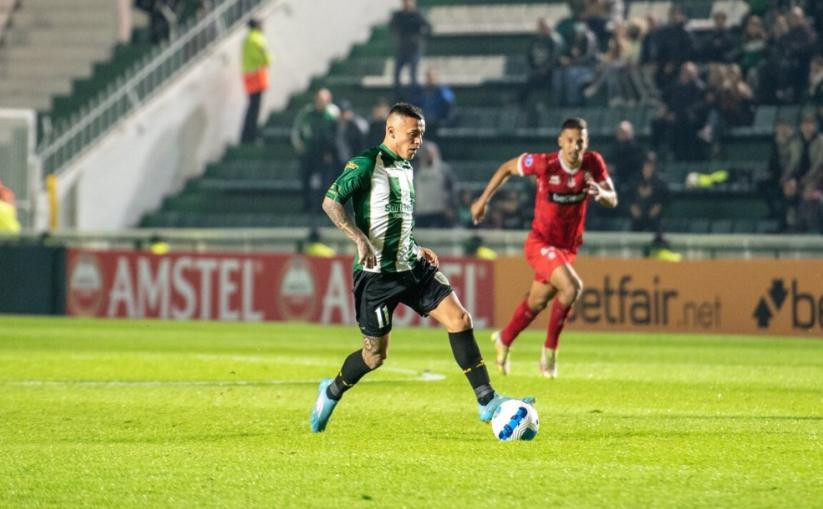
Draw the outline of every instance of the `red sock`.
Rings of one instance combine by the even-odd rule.
[[[563,329],[567,317],[571,309],[571,306],[566,306],[562,304],[555,298],[552,304],[550,318],[547,333],[547,337],[545,343],[545,347],[556,351],[559,341],[559,336]]]
[[[527,327],[532,322],[536,316],[529,307],[526,299],[524,299],[515,311],[508,325],[501,331],[501,340],[504,345],[509,346],[512,344],[521,331]]]

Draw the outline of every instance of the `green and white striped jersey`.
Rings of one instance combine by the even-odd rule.
[[[368,269],[361,265],[355,256],[354,269],[375,272],[399,272],[411,270],[420,256],[420,250],[413,237],[415,193],[413,183],[413,169],[409,161],[401,158],[383,144],[368,150],[350,160],[346,165],[343,172],[326,192],[327,197],[344,204],[351,198],[356,226],[365,233],[376,250],[377,262],[375,267]]]

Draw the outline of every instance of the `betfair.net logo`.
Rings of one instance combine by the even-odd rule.
[[[790,288],[787,288],[784,279],[774,279],[770,287],[763,296],[759,299],[752,316],[756,322],[758,328],[768,329],[773,319],[786,307],[791,307],[791,327],[795,329],[808,330],[817,326],[823,328],[823,295],[817,296],[801,290],[796,279],[791,280]]]

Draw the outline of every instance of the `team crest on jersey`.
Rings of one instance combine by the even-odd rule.
[[[351,170],[359,168],[357,167],[359,166],[355,163],[356,162],[350,161],[345,165],[344,170]]]
[[[549,184],[552,185],[559,185],[560,183],[560,176],[556,175],[552,175],[549,179]]]
[[[534,161],[533,155],[529,154],[524,158],[523,162],[523,166],[526,167],[530,167],[533,165]]]
[[[540,252],[542,256],[546,257],[552,260],[556,258],[556,253],[554,248],[552,247],[543,247],[545,248],[541,248]]]
[[[567,186],[571,188],[575,187],[576,183],[576,181],[574,177],[573,176],[569,176],[567,182]]]

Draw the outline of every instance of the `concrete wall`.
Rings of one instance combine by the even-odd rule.
[[[119,229],[135,225],[143,214],[158,207],[164,197],[180,190],[186,179],[200,174],[207,163],[220,158],[226,146],[238,140],[246,102],[242,84],[240,54],[245,27],[240,27],[138,111],[128,118],[58,176],[58,192],[61,203],[60,227],[102,231]],[[305,88],[312,77],[324,73],[333,59],[346,55],[353,44],[367,39],[373,25],[386,21],[397,4],[383,0],[312,0],[281,0],[261,13],[270,47],[277,58],[270,68],[272,86],[264,96],[261,120],[273,110],[285,107],[290,95]],[[44,195],[40,197],[37,226],[42,229],[46,228],[48,212]]]

